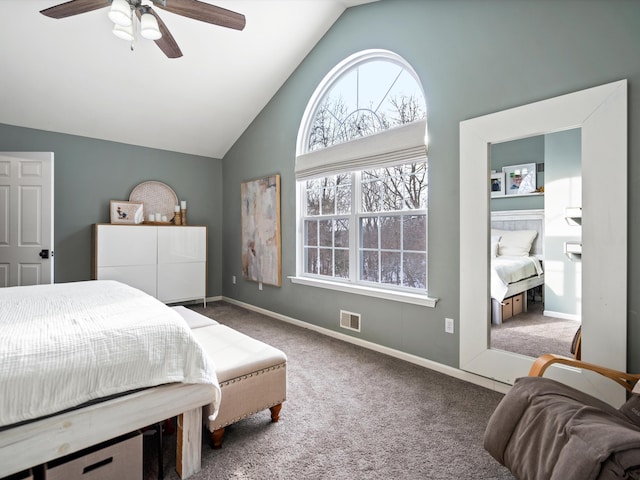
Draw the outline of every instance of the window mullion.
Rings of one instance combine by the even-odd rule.
[[[377,278],[378,282],[382,284],[382,261],[383,263],[382,256],[382,227],[381,214],[380,211],[377,215],[377,237],[378,243],[377,247],[378,263],[378,276]]]
[[[331,221],[332,238],[331,247],[332,275],[335,279],[336,273],[336,245],[335,247],[336,239],[336,229],[337,219],[335,215],[335,204],[334,207],[334,215]]]
[[[316,218],[314,220],[316,224],[316,242],[315,246],[316,254],[317,274],[321,274],[321,264],[320,231],[320,220]]]
[[[361,177],[360,172],[353,172],[351,176],[352,187],[351,192],[352,196],[351,201],[351,206],[350,223],[351,227],[349,233],[349,280],[354,283],[359,281],[360,275],[360,257],[359,253],[360,239],[360,213],[361,209],[359,200],[361,197]]]
[[[399,247],[400,251],[400,281],[399,285],[404,286],[404,258],[405,254],[404,243],[404,226],[405,214],[403,213],[400,217],[400,243]]]

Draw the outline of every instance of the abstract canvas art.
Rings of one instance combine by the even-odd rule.
[[[243,278],[263,284],[281,286],[281,243],[280,220],[280,175],[276,174],[259,179],[241,183],[241,192],[242,266]]]

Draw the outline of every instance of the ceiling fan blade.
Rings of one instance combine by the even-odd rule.
[[[109,0],[73,0],[39,11],[44,15],[56,19],[66,18],[67,17],[92,11],[109,6],[112,2]]]
[[[170,12],[204,22],[238,30],[243,30],[246,24],[246,20],[244,15],[216,6],[197,0],[166,0],[166,5],[164,5],[158,0],[153,0],[156,6]]]
[[[156,18],[162,36],[159,40],[154,40],[156,44],[168,58],[179,58],[183,55],[177,43],[165,24],[156,12],[150,7],[146,7],[148,12]],[[141,13],[140,8],[136,9],[136,14],[139,20],[141,17]]]

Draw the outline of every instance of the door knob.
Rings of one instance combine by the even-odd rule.
[[[43,249],[39,254],[40,257],[44,259],[48,259],[49,257],[49,250],[47,249]]]

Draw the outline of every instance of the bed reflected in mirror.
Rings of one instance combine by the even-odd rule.
[[[577,128],[569,130],[492,144],[490,151],[491,168],[489,183],[491,192],[489,245],[490,269],[489,276],[491,316],[490,347],[535,358],[545,353],[553,353],[566,356],[575,356],[575,346],[581,324],[582,304],[582,272],[579,248],[582,242],[581,213],[582,209],[581,130]]]

